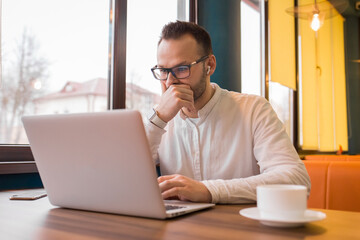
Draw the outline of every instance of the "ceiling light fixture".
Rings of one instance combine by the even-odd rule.
[[[297,18],[309,20],[310,26],[314,31],[318,31],[323,24],[325,19],[331,18],[335,16],[340,13],[344,12],[348,6],[348,2],[344,0],[339,0],[335,2],[331,2],[324,0],[326,1],[319,2],[315,0],[314,4],[310,4],[299,6],[291,7],[285,10],[287,13]]]

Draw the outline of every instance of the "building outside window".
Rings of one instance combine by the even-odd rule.
[[[107,109],[108,46],[109,36],[109,0],[77,1],[68,0],[58,1],[36,0],[2,0],[1,27],[2,72],[0,94],[1,111],[0,124],[0,144],[24,144],[28,143],[21,121],[23,115],[103,111]]]

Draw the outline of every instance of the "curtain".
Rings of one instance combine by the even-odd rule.
[[[294,0],[269,0],[268,4],[269,20],[269,32],[270,54],[270,80],[281,84],[296,91],[296,78],[295,55],[295,34],[294,17],[286,13],[286,9],[294,6]]]

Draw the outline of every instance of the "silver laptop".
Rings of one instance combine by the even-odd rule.
[[[157,181],[157,172],[153,163],[140,112],[132,110],[114,110],[109,112],[34,116],[26,116],[22,119],[34,158],[50,202],[52,205],[68,208],[128,215],[163,219],[177,216],[213,206],[215,204],[207,204],[176,201],[163,201]]]

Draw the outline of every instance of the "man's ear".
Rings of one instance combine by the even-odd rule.
[[[214,72],[216,68],[216,58],[213,54],[209,56],[208,66],[207,75],[212,75]]]

